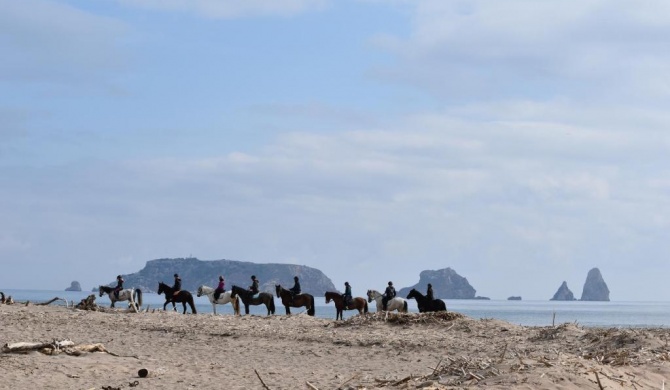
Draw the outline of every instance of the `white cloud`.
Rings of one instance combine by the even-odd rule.
[[[133,7],[166,11],[190,12],[203,17],[218,19],[226,19],[244,17],[273,15],[290,16],[309,11],[323,9],[331,0],[117,0],[122,4]]]
[[[123,23],[113,19],[89,13],[60,2],[45,0],[28,0],[22,1],[0,0],[0,35],[4,37],[0,44],[4,59],[0,63],[0,81],[44,81],[71,84],[89,80],[111,70],[117,70],[124,63],[117,42],[128,29]]]

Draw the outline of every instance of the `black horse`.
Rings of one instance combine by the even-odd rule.
[[[172,302],[174,308],[175,302],[181,302],[183,305],[183,314],[187,313],[186,312],[186,304],[188,303],[191,308],[192,314],[197,314],[192,294],[188,291],[182,290],[175,295],[172,287],[162,282],[159,282],[158,295],[164,293],[166,300],[164,304],[164,311],[168,303]]]
[[[274,298],[271,293],[264,292],[260,292],[257,297],[254,297],[254,294],[250,291],[246,289],[233,285],[231,292],[231,298],[235,299],[235,296],[239,295],[245,307],[245,313],[249,315],[249,305],[259,305],[263,304],[266,306],[268,313],[266,315],[275,314],[275,307]]]
[[[439,299],[430,300],[425,296],[415,289],[412,289],[407,296],[407,300],[412,298],[416,299],[418,308],[420,313],[425,312],[447,311],[445,302]]]
[[[276,293],[277,297],[281,298],[282,303],[285,307],[287,316],[290,312],[290,307],[306,307],[308,315],[313,316],[315,315],[314,297],[309,294],[299,294],[292,298],[292,294],[290,291],[283,288],[279,285],[276,285]]]

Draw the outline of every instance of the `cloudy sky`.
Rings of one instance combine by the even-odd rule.
[[[0,0],[0,276],[0,288],[64,289],[75,279],[86,289],[142,268],[147,260],[168,256],[302,264],[320,269],[338,286],[350,280],[356,296],[392,280],[400,287],[418,283],[420,270],[451,267],[467,278],[480,295],[501,299],[517,294],[527,299],[549,299],[564,280],[578,297],[589,269],[599,267],[615,300],[666,300],[670,293],[670,170],[670,2],[659,0],[641,2],[610,0],[556,1],[346,0]]]

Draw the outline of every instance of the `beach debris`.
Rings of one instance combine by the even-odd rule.
[[[2,353],[26,353],[36,351],[48,355],[57,355],[61,353],[64,353],[71,356],[79,356],[84,353],[99,352],[103,352],[116,357],[132,357],[138,359],[138,357],[133,355],[129,356],[122,356],[109,351],[105,348],[103,344],[98,343],[90,344],[76,344],[70,340],[54,340],[50,342],[25,342],[7,343],[2,348]]]
[[[66,309],[68,306],[68,302],[66,299],[57,297],[55,297],[47,302],[39,303],[34,304],[37,306],[45,306],[49,305],[54,302],[59,301],[63,301],[65,304]]]
[[[255,368],[254,371],[256,374],[261,383],[266,390],[271,390],[266,384],[263,380],[259,373]]]
[[[144,368],[138,370],[138,375],[140,378],[144,378],[148,376],[148,370]]]
[[[440,312],[418,313],[400,313],[379,312],[370,314],[353,316],[343,321],[333,323],[334,327],[365,326],[377,322],[383,322],[396,325],[427,324],[425,325],[436,324],[445,324],[464,317],[462,314],[455,312]]]

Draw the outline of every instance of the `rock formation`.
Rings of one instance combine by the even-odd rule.
[[[476,290],[469,284],[466,278],[459,275],[451,268],[436,270],[425,270],[420,273],[420,279],[418,283],[412,286],[403,288],[398,291],[398,295],[404,298],[413,287],[423,294],[425,294],[428,282],[432,284],[435,299],[475,299]],[[477,297],[477,299],[487,299],[484,297]]]
[[[72,281],[70,287],[66,288],[65,291],[82,291],[80,283],[77,281]]]
[[[609,301],[609,290],[598,268],[592,268],[588,273],[583,289],[582,295],[580,301]]]
[[[568,282],[564,281],[563,282],[557,291],[551,299],[553,301],[571,301],[575,300],[574,295],[570,289],[568,288],[567,283]]]
[[[178,273],[182,280],[182,286],[183,290],[196,291],[201,284],[216,288],[219,274],[225,278],[225,287],[227,291],[234,285],[246,288],[251,284],[251,275],[255,275],[260,283],[260,290],[275,293],[275,284],[279,284],[287,288],[293,287],[293,276],[299,276],[303,292],[322,297],[326,291],[338,291],[331,280],[320,270],[302,265],[269,263],[263,264],[230,260],[219,260],[205,261],[194,258],[166,258],[148,261],[143,269],[136,273],[123,275],[125,281],[124,286],[138,288],[146,292],[156,291],[160,281],[172,285],[174,280],[173,274]],[[115,285],[115,281],[108,284]]]
[[[508,300],[521,301],[522,299],[522,297],[520,296],[511,296],[506,299]]]

